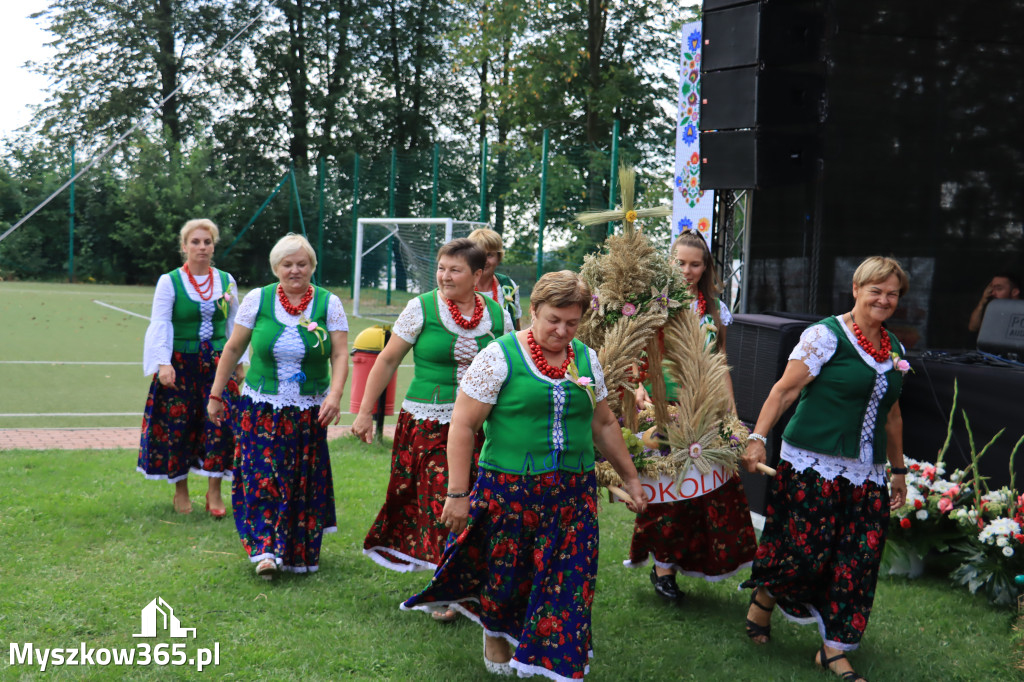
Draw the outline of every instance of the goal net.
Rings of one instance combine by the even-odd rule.
[[[392,319],[400,313],[410,298],[436,287],[436,254],[438,249],[451,239],[468,236],[475,228],[488,227],[487,223],[454,220],[450,218],[360,218],[357,222],[354,273],[355,283],[352,314],[361,317]]]

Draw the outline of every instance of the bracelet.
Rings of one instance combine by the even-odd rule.
[[[449,492],[445,495],[449,498],[464,498],[470,496],[470,491],[467,491],[459,493],[453,493]]]
[[[766,437],[762,435],[755,432],[751,432],[747,437],[747,441],[754,440],[760,441],[767,448],[767,441]]]
[[[209,400],[213,400],[219,402],[219,403],[224,404],[224,400],[220,397],[212,394],[209,396]]]
[[[909,468],[904,466],[905,467],[900,467],[890,466],[890,473],[893,475],[905,475],[909,473]]]

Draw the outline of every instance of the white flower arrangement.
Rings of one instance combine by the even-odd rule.
[[[987,524],[980,532],[978,536],[978,540],[983,543],[1002,547],[1007,545],[1009,536],[1020,534],[1020,525],[1012,519],[1000,517]]]

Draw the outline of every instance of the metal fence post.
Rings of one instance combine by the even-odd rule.
[[[75,206],[74,195],[75,185],[73,179],[75,176],[75,146],[71,145],[71,157],[70,176],[72,179],[69,189],[69,235],[68,258],[68,282],[74,282],[74,228]]]
[[[543,132],[542,155],[542,163],[540,193],[540,206],[538,230],[537,263],[537,279],[539,280],[543,273],[543,237],[546,214],[546,183],[548,163],[549,132],[546,128]]]
[[[616,205],[616,201],[618,170],[619,140],[620,122],[617,118],[613,125],[611,160],[609,199],[608,210],[614,210]],[[609,221],[607,225],[607,236],[614,234],[615,226],[615,222]]]
[[[488,222],[487,195],[487,171],[488,149],[488,142],[485,136],[482,142],[481,168],[480,181],[480,222],[484,223]]]
[[[356,232],[358,227],[359,201],[359,180],[360,160],[359,153],[354,154],[353,173],[353,202],[352,206],[353,224],[352,251],[351,280],[351,298],[355,299],[356,288],[360,283],[356,281],[356,262],[359,256],[358,252],[358,243],[356,237]]]

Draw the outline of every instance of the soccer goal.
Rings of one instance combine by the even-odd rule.
[[[467,236],[474,229],[488,227],[487,223],[455,220],[448,218],[361,218],[357,221],[354,275],[353,316],[396,318],[411,297],[436,288],[436,255],[438,248],[452,239]]]

